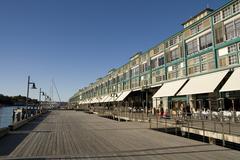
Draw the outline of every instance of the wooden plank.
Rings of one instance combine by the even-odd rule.
[[[192,140],[151,130],[148,129],[148,123],[130,122],[119,122],[80,112],[70,111],[52,111],[38,126],[31,131],[28,131],[29,135],[25,138],[7,158],[11,159],[40,158],[56,159],[61,158],[84,159],[166,159],[186,159],[190,160],[201,159],[238,159],[240,155],[240,152],[214,145],[207,144]]]

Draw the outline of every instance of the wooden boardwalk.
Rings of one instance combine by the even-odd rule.
[[[72,111],[53,111],[48,115],[40,118],[32,122],[20,129],[11,133],[11,134],[0,139],[0,150],[8,148],[7,155],[2,154],[1,159],[110,159],[143,160],[150,159],[171,160],[175,159],[182,160],[188,159],[189,160],[207,159],[216,160],[224,159],[233,160],[239,159],[240,155],[240,152],[214,145],[204,143],[155,131],[148,129],[148,123],[128,122],[119,122],[80,112]],[[10,139],[17,136],[21,137],[11,142]],[[10,146],[12,142],[14,144],[14,148]]]

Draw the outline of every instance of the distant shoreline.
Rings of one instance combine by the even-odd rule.
[[[21,107],[25,105],[4,105],[0,104],[0,108],[3,107]]]

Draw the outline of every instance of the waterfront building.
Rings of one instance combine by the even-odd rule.
[[[239,101],[240,95],[240,57],[240,0],[232,0],[221,7],[215,10],[207,8],[183,23],[183,30],[175,34],[146,51],[134,54],[127,63],[120,67],[109,71],[107,75],[98,79],[93,83],[77,92],[69,101],[79,107],[103,107],[113,107],[116,103],[121,106],[140,108],[156,111],[162,107],[165,113],[175,114],[175,112],[188,104],[193,112],[209,108],[212,110],[228,110],[233,107],[236,110],[240,110],[240,105]]]

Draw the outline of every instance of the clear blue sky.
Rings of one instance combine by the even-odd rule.
[[[104,76],[111,68],[120,66],[127,62],[134,53],[140,51],[144,51],[182,29],[181,23],[208,6],[214,9],[219,7],[229,0],[0,0],[0,66],[1,70],[0,83],[0,93],[7,95],[26,95],[26,90],[27,76],[31,75],[32,80],[40,87],[49,92],[51,79],[54,78],[62,99],[66,101],[80,88],[85,86],[94,81],[99,77]],[[31,91],[31,98],[37,98],[37,91]]]

